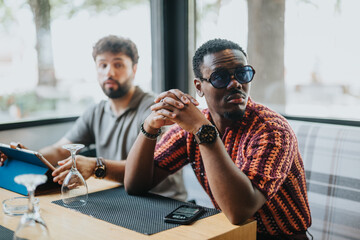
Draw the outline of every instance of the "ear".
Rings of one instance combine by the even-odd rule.
[[[134,64],[132,68],[133,68],[133,71],[135,75],[136,73],[138,64]]]
[[[196,90],[196,91],[198,95],[198,96],[203,97],[204,95],[203,91],[202,90],[202,84],[201,80],[200,80],[196,78],[194,79],[194,83]]]

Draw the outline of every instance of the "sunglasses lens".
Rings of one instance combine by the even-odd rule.
[[[230,78],[229,73],[225,70],[218,70],[220,71],[216,71],[211,74],[210,79],[211,84],[216,88],[222,88],[226,87],[229,83]]]
[[[229,84],[231,80],[231,76],[229,72],[225,69],[221,69],[212,73],[209,80],[213,87],[218,88],[224,88]],[[253,78],[255,73],[254,69],[250,66],[246,66],[238,68],[237,68],[234,73],[235,78],[236,78],[239,83],[244,84],[251,82]]]
[[[249,66],[244,66],[246,67],[239,68],[235,70],[235,76],[239,83],[249,83],[253,78],[254,74],[254,70]]]

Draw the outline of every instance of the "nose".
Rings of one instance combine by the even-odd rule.
[[[231,77],[229,84],[227,85],[227,89],[238,88],[242,88],[242,84],[237,81],[234,75],[235,74],[231,74],[230,78]]]
[[[110,65],[109,65],[106,70],[106,74],[108,77],[113,76],[114,76],[115,70],[114,72],[114,68]]]

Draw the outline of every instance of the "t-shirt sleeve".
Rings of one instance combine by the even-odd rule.
[[[140,125],[144,122],[146,118],[150,115],[151,111],[150,107],[154,104],[154,97],[151,95],[145,95],[138,107],[137,113],[138,117],[137,116],[138,122],[137,121],[138,129],[140,129]]]
[[[92,106],[85,111],[84,114],[77,119],[71,129],[65,134],[65,138],[74,143],[81,143],[85,145],[89,145],[95,143],[95,137],[92,128],[93,117],[95,113],[96,106]]]
[[[249,178],[252,182],[254,186],[260,190],[268,200],[274,196],[284,181],[287,177],[293,162],[295,149],[296,139],[293,139],[293,135],[287,130],[280,129],[282,130],[273,130],[264,132],[252,138],[245,151],[246,158],[248,159],[247,163],[243,169],[243,171]]]
[[[179,170],[188,163],[187,156],[187,145],[186,141],[187,137],[187,132],[179,127],[177,124],[168,130],[157,144],[155,149],[154,160],[155,166],[156,166],[171,173],[173,173]]]

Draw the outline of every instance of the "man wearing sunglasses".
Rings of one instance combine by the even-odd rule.
[[[305,174],[295,135],[288,123],[282,116],[262,105],[254,102],[249,96],[250,84],[254,77],[255,71],[248,63],[246,54],[240,46],[230,41],[222,39],[214,39],[205,43],[197,50],[193,59],[194,82],[198,96],[205,97],[208,108],[201,112],[196,106],[198,101],[178,90],[165,91],[156,97],[151,113],[142,124],[140,133],[127,158],[124,184],[127,191],[131,194],[141,194],[149,190],[167,176],[177,171],[187,164],[191,165],[198,180],[211,199],[215,207],[222,210],[232,224],[240,224],[250,218],[257,219],[257,239],[308,239],[306,232],[311,223],[310,211],[307,196]],[[154,141],[160,133],[160,127],[176,123],[158,142]]]

